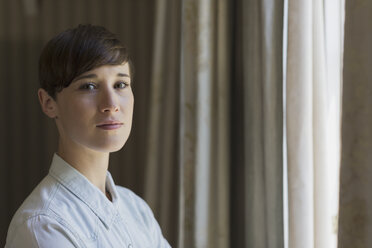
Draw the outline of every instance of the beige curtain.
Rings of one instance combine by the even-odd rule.
[[[229,15],[227,1],[197,0],[184,0],[182,4],[182,23],[181,30],[182,44],[181,48],[180,107],[180,188],[179,247],[229,247],[229,242],[229,148],[229,83],[229,62],[227,27]]]
[[[283,1],[264,0],[266,1],[242,1],[241,11],[242,21],[242,49],[243,55],[242,60],[244,118],[244,164],[245,172],[244,185],[245,195],[244,199],[245,205],[244,219],[245,231],[245,247],[284,247],[283,218],[283,106],[282,92],[283,72],[282,66],[283,26],[283,12],[284,6]]]
[[[282,55],[283,1],[208,1],[186,0],[178,3],[168,0],[157,0],[156,5],[154,54],[152,70],[150,115],[146,171],[146,198],[163,221],[174,227],[173,213],[178,213],[177,247],[284,247],[283,229],[282,130]],[[176,172],[180,177],[178,211],[174,211],[174,178]],[[165,230],[174,234],[174,230]]]
[[[56,33],[80,23],[102,24],[114,32],[127,44],[136,68],[134,84],[135,105],[134,122],[131,137],[122,151],[111,155],[110,168],[117,184],[126,186],[145,198],[153,210],[165,236],[173,247],[284,247],[283,208],[283,14],[283,0],[237,0],[233,1],[191,0],[176,1],[168,0],[144,1],[100,0],[60,0],[52,1],[0,0],[0,17],[7,21],[0,22],[0,75],[3,80],[0,88],[3,116],[0,122],[1,194],[5,199],[1,205],[0,241],[5,240],[6,230],[13,212],[47,172],[52,154],[56,150],[57,134],[52,121],[42,115],[37,100],[37,62],[41,47]],[[331,223],[336,221],[335,212],[322,207],[333,195],[327,189],[326,179],[336,175],[330,168],[337,158],[328,158],[334,143],[330,142],[329,133],[337,133],[338,128],[330,128],[326,119],[337,110],[339,98],[337,91],[330,98],[331,82],[339,86],[339,60],[335,59],[331,47],[337,54],[342,38],[333,42],[327,34],[336,28],[325,20],[330,1],[299,1],[289,0],[287,82],[286,88],[287,106],[289,201],[289,247],[334,247],[323,236],[334,233]],[[342,30],[341,24],[336,30]]]
[[[368,1],[354,1],[346,0],[345,13],[345,29],[343,85],[343,95],[342,136],[342,150],[340,192],[340,205],[338,247],[348,247],[363,248],[372,246],[372,197],[371,193],[372,181],[371,159],[372,137],[372,114],[371,110],[372,102],[372,35],[371,31],[372,15],[372,2]]]
[[[154,54],[152,72],[150,110],[145,189],[145,197],[158,215],[169,237],[179,241],[176,247],[229,247],[229,162],[229,83],[229,62],[227,29],[229,15],[227,1],[186,1],[180,2],[160,0],[156,2]],[[179,179],[180,185],[176,185]]]
[[[145,176],[145,187],[144,196],[146,200],[152,208],[158,220],[162,225],[164,235],[168,238],[168,242],[176,247],[179,231],[178,227],[179,205],[179,178],[180,174],[179,165],[179,103],[180,87],[179,83],[180,73],[180,49],[181,3],[176,1],[159,0],[155,2],[154,34],[152,67],[151,76],[151,80],[147,90],[150,92],[150,98],[148,104],[148,110],[149,118],[147,124],[146,153],[144,153],[146,159]]]
[[[342,52],[342,1],[337,2],[324,0],[307,1],[288,0],[288,37],[286,101],[286,122],[288,158],[288,203],[289,233],[288,248],[322,247],[327,248],[336,247],[337,198],[338,190],[339,139],[340,91],[340,83]]]

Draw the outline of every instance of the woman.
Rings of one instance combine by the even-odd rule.
[[[79,25],[78,27],[61,33],[49,41],[42,52],[39,63],[39,72],[41,88],[37,91],[42,110],[49,117],[54,119],[59,133],[58,151],[54,154],[49,173],[34,190],[18,210],[12,220],[8,231],[6,247],[120,247],[169,247],[148,205],[141,199],[129,190],[115,185],[108,170],[109,154],[119,150],[123,147],[130,133],[132,121],[134,98],[131,87],[132,68],[126,50],[117,38],[103,27],[88,25]]]

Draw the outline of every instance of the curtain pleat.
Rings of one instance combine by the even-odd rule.
[[[146,148],[145,187],[144,194],[145,198],[153,209],[159,222],[163,224],[163,232],[169,238],[168,241],[173,245],[177,244],[178,232],[179,194],[179,169],[178,165],[179,161],[179,75],[180,48],[181,4],[175,1],[161,0],[157,0],[155,7],[155,12],[153,54],[151,81],[148,89],[151,93],[148,107],[149,109],[149,120],[147,126],[148,134]]]
[[[245,221],[245,247],[284,247],[283,224],[283,127],[282,75],[283,5],[283,1],[267,1],[243,1],[242,10],[243,21],[242,28],[243,71],[244,107],[244,158],[245,178],[244,183],[245,193],[244,197],[245,205],[244,217]]]
[[[229,74],[229,66],[226,54],[229,45],[223,39],[218,42],[213,38],[219,35],[218,30],[226,34],[227,13],[218,8],[227,7],[227,1],[221,1],[220,6],[214,1],[204,0],[200,1],[192,0],[185,0],[182,4],[182,44],[181,48],[180,107],[180,200],[179,247],[227,247],[229,243],[228,213],[229,209],[225,201],[228,197],[228,160],[229,156],[228,143],[223,143],[228,136],[228,126],[229,92],[224,84]],[[214,51],[218,48],[222,49],[219,57]],[[216,202],[224,202],[216,207]],[[223,220],[216,219],[217,215]]]
[[[337,197],[338,187],[339,139],[337,133],[340,129],[340,76],[341,68],[340,63],[342,56],[340,45],[342,41],[341,31],[342,25],[340,15],[336,11],[341,9],[342,1],[335,4],[334,9],[325,8],[330,1],[325,0],[305,1],[294,1],[288,0],[288,37],[286,103],[287,112],[286,117],[288,168],[289,248],[302,247],[322,247],[327,248],[336,247],[335,221],[337,217]],[[332,29],[336,36],[325,35]]]
[[[313,33],[312,24],[312,2],[308,1],[289,1],[288,15],[288,46],[287,79],[287,133],[288,155],[289,226],[289,247],[314,247],[314,216],[313,205],[314,207],[313,192],[314,165],[313,156],[313,131],[312,127],[313,119],[312,113],[313,95],[312,76],[313,57],[312,50]]]
[[[338,243],[338,247],[342,248],[351,247],[359,248],[372,246],[372,199],[371,195],[372,181],[371,152],[372,144],[372,83],[372,35],[371,31],[372,15],[372,2],[368,1],[354,1],[346,0],[345,11],[345,30],[344,53],[343,88],[343,95],[342,106],[343,110],[342,119],[342,150],[340,184],[340,201]]]
[[[135,68],[133,85],[135,98],[134,121],[130,138],[122,151],[110,155],[110,169],[117,184],[128,187],[148,201],[166,238],[173,247],[284,247],[283,194],[283,19],[284,0],[181,0],[132,1],[128,0],[62,0],[48,1],[26,0],[0,0],[0,99],[3,109],[0,125],[0,193],[4,199],[0,207],[0,246],[4,246],[5,236],[10,219],[25,198],[48,171],[52,155],[56,151],[58,136],[55,124],[42,113],[37,99],[39,54],[46,41],[63,30],[84,23],[103,25],[118,35],[127,46]],[[286,98],[286,122],[288,159],[289,221],[289,248],[324,247],[329,248],[335,245],[327,238],[335,234],[336,211],[327,207],[335,195],[334,191],[328,191],[330,178],[336,177],[337,156],[327,156],[338,152],[336,139],[338,130],[331,122],[339,117],[339,90],[329,97],[334,88],[330,83],[339,84],[341,58],[333,55],[340,52],[341,34],[342,26],[331,22],[328,11],[341,5],[331,7],[330,0],[288,0],[288,48]],[[364,63],[368,65],[371,35],[365,31],[372,12],[370,4],[349,1],[348,54],[345,60],[349,68],[343,73],[347,82],[344,96],[343,139],[346,143],[344,149],[341,200],[340,230],[342,247],[357,247],[370,242],[368,234],[370,228],[364,220],[370,218],[368,191],[369,172],[363,155],[367,154],[369,131],[368,107],[370,89],[366,83],[371,75]],[[349,228],[349,220],[355,221],[357,228]],[[355,37],[365,37],[360,45]],[[358,85],[349,82],[358,79]]]
[[[215,23],[211,19],[211,12],[207,8],[206,13],[202,12],[203,7],[215,8],[214,3],[207,0],[198,1],[190,0],[185,0],[182,4],[182,29],[181,63],[180,98],[181,96],[180,112],[180,192],[181,196],[180,207],[180,228],[179,247],[209,247],[208,242],[208,233],[209,229],[207,227],[209,219],[208,213],[209,203],[210,176],[208,173],[211,166],[210,160],[211,144],[210,140],[211,134],[210,130],[206,130],[209,126],[211,122],[211,102],[210,94],[212,79],[213,62],[212,58],[211,49],[214,44],[211,41]],[[211,45],[206,49],[205,44]]]
[[[209,227],[212,227],[210,238],[211,242],[210,247],[230,247],[230,234],[231,230],[230,221],[230,191],[230,176],[231,166],[230,161],[231,153],[229,149],[231,143],[230,124],[230,111],[231,99],[230,95],[231,87],[229,83],[231,79],[231,71],[230,62],[232,57],[230,48],[232,43],[230,38],[231,34],[230,28],[231,10],[231,4],[227,1],[217,1],[214,20],[217,26],[213,39],[216,43],[214,47],[213,53],[215,57],[214,64],[215,70],[213,75],[214,79],[212,83],[212,109],[216,108],[217,111],[213,113],[211,118],[213,130],[211,140],[213,153],[211,160],[212,167],[211,172],[211,207],[209,211],[212,222]]]

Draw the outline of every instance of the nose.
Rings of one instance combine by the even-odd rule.
[[[118,112],[119,110],[119,106],[117,98],[114,93],[108,90],[109,91],[102,92],[101,94],[99,108],[101,112]]]

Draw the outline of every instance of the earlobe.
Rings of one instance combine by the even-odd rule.
[[[55,100],[43,89],[41,87],[38,91],[38,97],[42,110],[48,117],[53,118],[57,118],[57,109]]]

